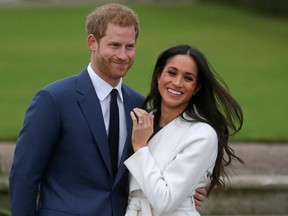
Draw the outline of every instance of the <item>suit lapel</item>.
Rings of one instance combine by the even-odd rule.
[[[105,164],[111,176],[112,176],[112,172],[107,135],[103,118],[102,113],[101,106],[90,78],[87,70],[85,70],[79,75],[76,86],[77,98],[79,105],[84,115],[92,133],[98,147],[100,151]]]

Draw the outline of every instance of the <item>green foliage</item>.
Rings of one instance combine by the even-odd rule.
[[[203,0],[201,1],[210,2],[219,2],[227,4],[240,6],[249,9],[259,12],[264,13],[275,16],[287,16],[288,14],[288,7],[287,0]]]
[[[0,207],[0,216],[10,216],[11,215],[9,211],[5,209]]]
[[[129,5],[138,13],[141,24],[141,31],[137,46],[136,60],[131,70],[124,79],[125,82],[145,95],[148,91],[151,74],[157,57],[161,51],[172,45],[186,43],[196,47],[204,52],[213,67],[225,80],[235,98],[239,101],[243,108],[245,120],[243,130],[233,139],[239,141],[288,141],[287,127],[288,117],[286,113],[288,109],[287,88],[286,83],[288,76],[285,70],[288,66],[287,55],[288,45],[287,40],[288,36],[287,19],[264,16],[238,8],[198,2],[194,4],[168,5]],[[0,101],[0,140],[15,140],[21,128],[25,111],[34,94],[41,88],[52,81],[80,72],[89,63],[89,51],[86,44],[85,19],[87,15],[95,7],[32,7],[0,8],[0,24],[1,28],[0,41]]]

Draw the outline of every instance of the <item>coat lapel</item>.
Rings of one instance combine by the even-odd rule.
[[[77,98],[79,105],[84,115],[92,133],[98,147],[100,151],[105,164],[111,176],[112,174],[111,164],[109,151],[108,140],[104,122],[100,103],[90,78],[87,70],[85,69],[79,76],[76,84]]]
[[[122,154],[115,183],[116,184],[117,182],[121,177],[125,171],[126,170],[126,166],[124,165],[124,161],[133,154],[133,149],[131,143],[131,139],[132,125],[133,127],[132,121],[130,115],[130,111],[131,111],[136,107],[140,105],[133,101],[133,96],[129,94],[129,89],[128,91],[125,87],[125,85],[123,85],[122,90],[122,92],[124,100],[125,115],[126,119],[127,131],[127,135],[125,145]]]

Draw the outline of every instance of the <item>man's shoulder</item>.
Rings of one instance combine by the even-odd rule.
[[[81,73],[72,75],[67,77],[65,77],[61,79],[59,79],[47,85],[43,88],[44,90],[53,91],[57,91],[71,88],[75,89],[76,81],[79,77],[83,76],[84,72],[83,70]]]
[[[125,84],[123,84],[122,88],[123,92],[127,94],[128,96],[132,96],[140,99],[144,99],[144,96],[137,91]]]
[[[124,100],[129,101],[127,102],[133,105],[131,106],[138,107],[142,107],[145,99],[143,95],[142,95],[138,92],[130,87],[124,84],[122,86],[122,91],[124,98]]]

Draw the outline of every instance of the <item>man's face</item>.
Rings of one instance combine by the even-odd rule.
[[[136,35],[134,27],[135,26],[123,27],[109,23],[107,26],[106,33],[104,37],[97,41],[95,37],[93,41],[93,35],[88,35],[88,44],[89,42],[89,36],[92,41],[92,43],[88,45],[91,51],[91,64],[94,71],[104,80],[112,86],[116,86],[121,78],[125,75],[134,62],[136,41]]]

